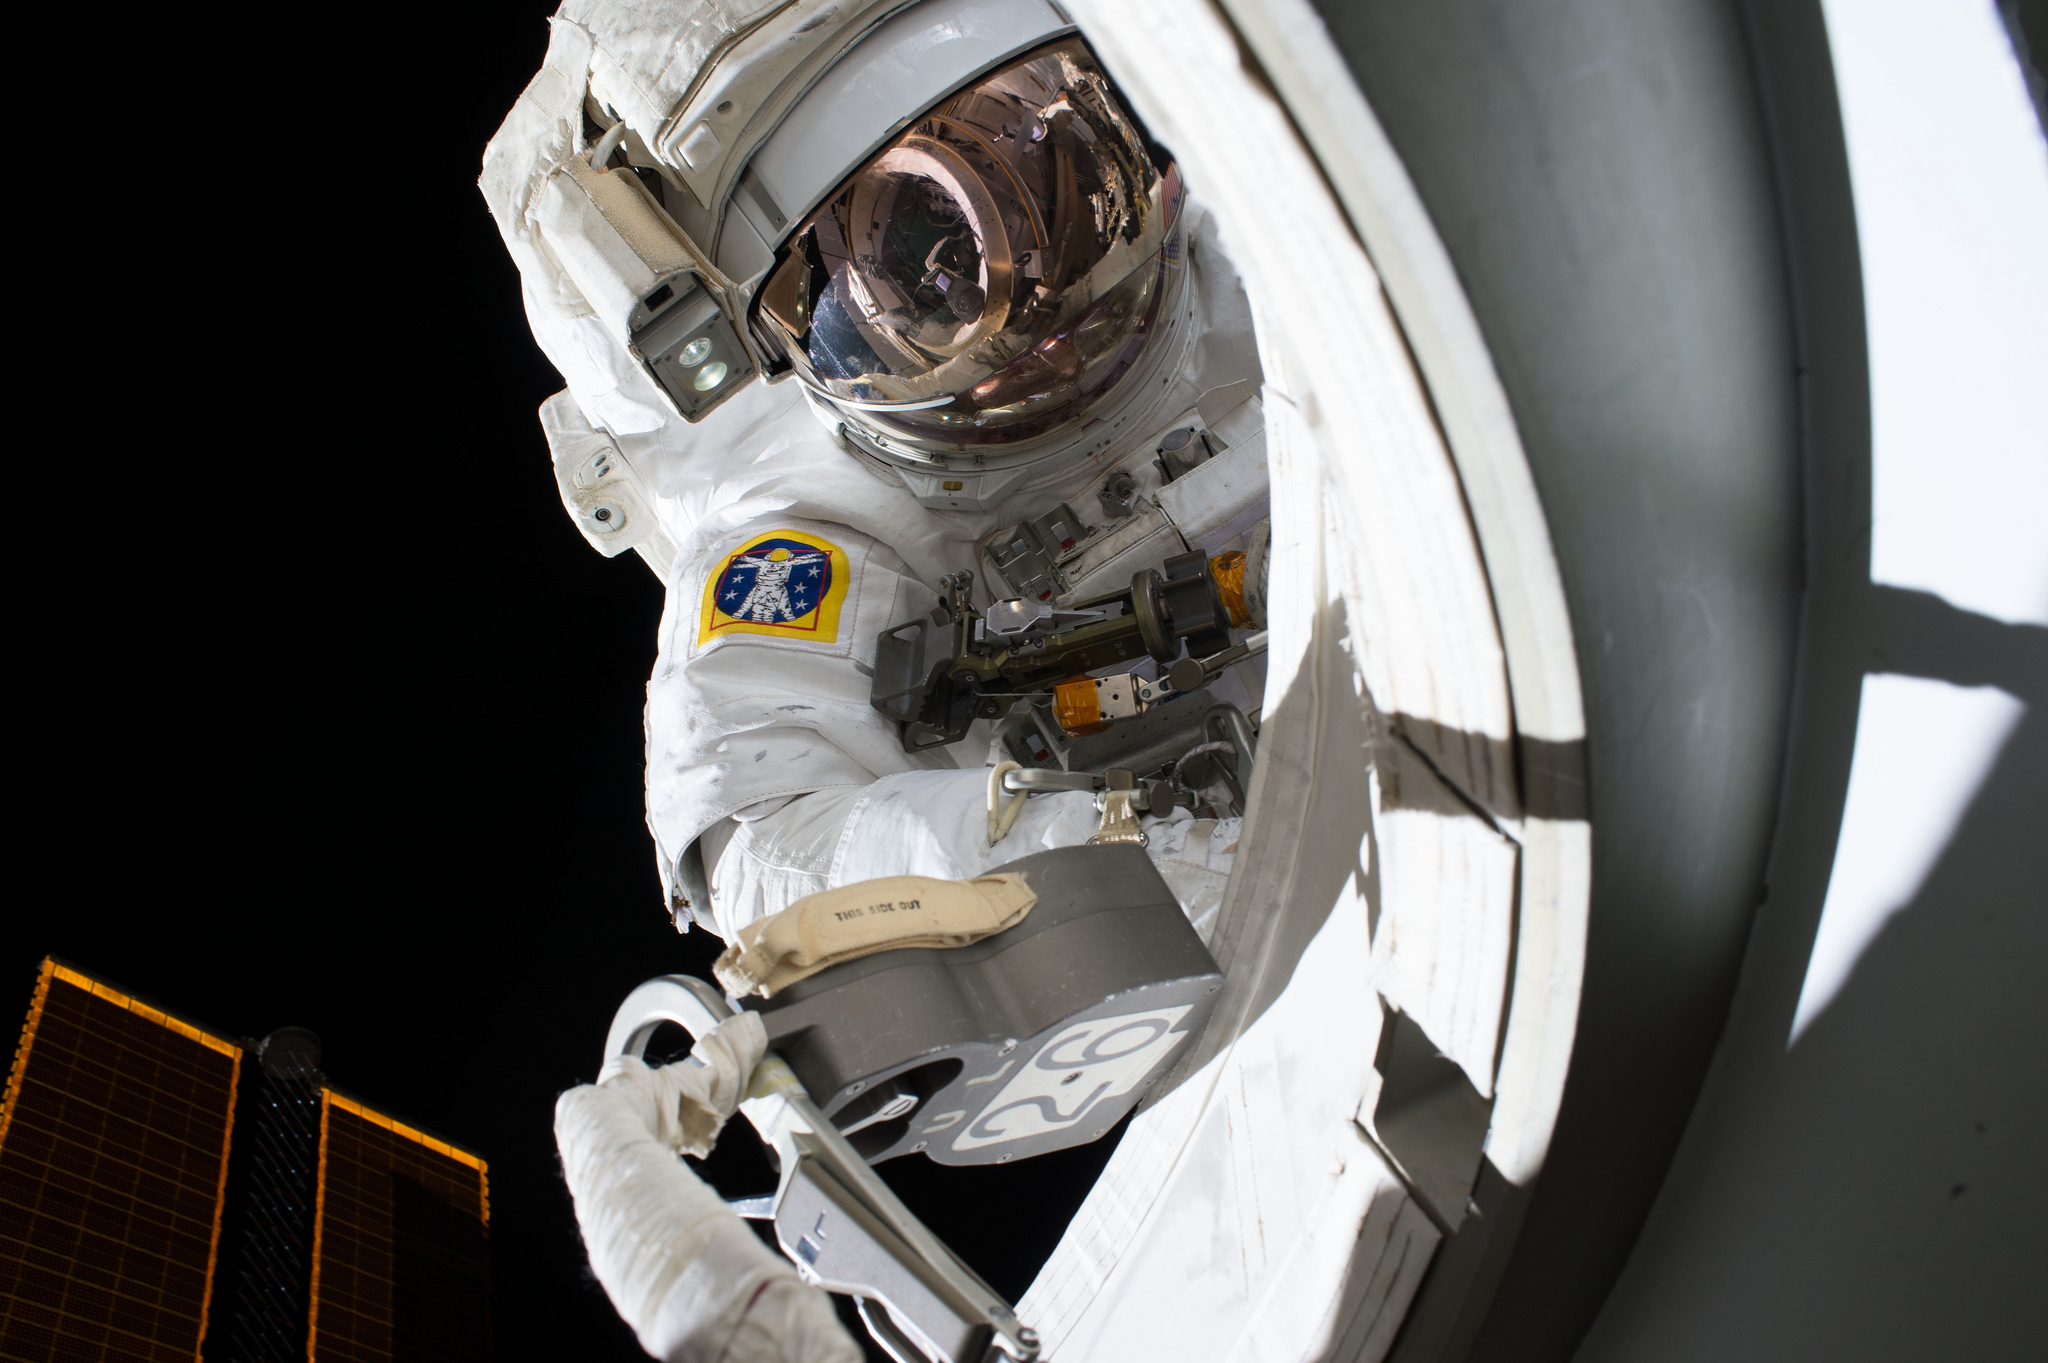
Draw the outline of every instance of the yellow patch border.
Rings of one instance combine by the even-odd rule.
[[[699,649],[719,639],[740,635],[766,636],[796,641],[832,644],[838,643],[840,615],[851,585],[851,563],[844,548],[816,534],[791,528],[778,528],[756,534],[728,552],[706,570],[702,595],[697,642]],[[801,621],[771,624],[735,619],[719,609],[715,596],[720,580],[734,562],[762,544],[775,539],[795,539],[828,553],[831,583],[818,606]]]

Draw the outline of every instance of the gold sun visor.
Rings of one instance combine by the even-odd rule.
[[[1170,274],[1181,269],[1174,223],[1181,195],[1175,167],[1158,168],[1086,46],[1067,38],[998,69],[925,112],[834,191],[791,235],[756,300],[756,326],[783,351],[800,379],[859,421],[913,441],[979,449],[1028,440],[1087,417],[1133,368],[1157,329]]]

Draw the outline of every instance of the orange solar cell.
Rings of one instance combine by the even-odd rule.
[[[196,1360],[212,1293],[241,1049],[65,965],[45,960],[0,1111],[0,1358]]]
[[[308,1351],[310,1363],[378,1363],[395,1359],[486,1360],[490,1355],[487,1172],[484,1161],[328,1089],[323,1098]]]

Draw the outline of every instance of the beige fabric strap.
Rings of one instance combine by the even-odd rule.
[[[712,968],[718,981],[730,994],[768,996],[829,966],[884,950],[911,947],[959,947],[975,942],[1020,923],[1037,899],[1021,875],[1006,873],[959,881],[916,876],[884,877],[815,893],[768,917],[743,927]]]

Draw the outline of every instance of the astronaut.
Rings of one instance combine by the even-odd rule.
[[[1100,830],[1096,798],[1083,790],[1035,794],[1000,829],[988,810],[992,763],[1066,745],[1040,697],[1003,697],[956,742],[916,749],[875,701],[878,636],[905,622],[945,615],[947,582],[969,582],[977,607],[1012,598],[1047,618],[1088,618],[1090,602],[1180,555],[1226,553],[1257,540],[1264,496],[1260,378],[1248,307],[1214,226],[1059,9],[1047,0],[631,6],[612,0],[565,0],[545,63],[489,147],[480,186],[517,265],[533,334],[568,384],[541,411],[565,505],[589,541],[607,555],[635,548],[665,581],[667,596],[647,705],[647,806],[664,892],[680,929],[696,921],[725,936],[813,891],[889,874],[967,878],[1032,851],[1084,842]],[[1146,815],[1146,848],[1200,929],[1214,916],[1237,836],[1236,810],[1224,803]],[[1217,691],[1256,713],[1257,660],[1218,678]]]

